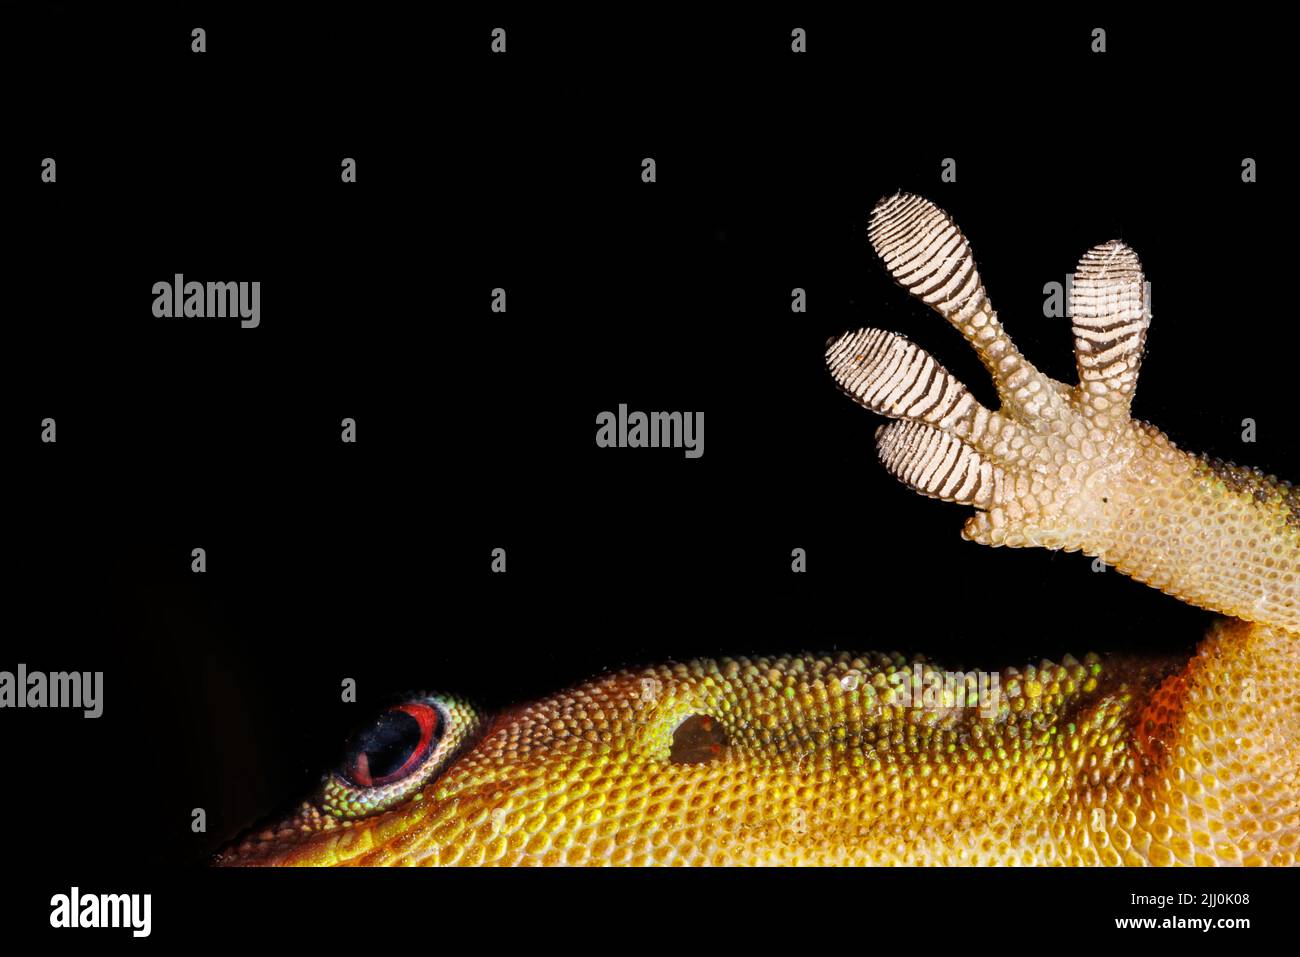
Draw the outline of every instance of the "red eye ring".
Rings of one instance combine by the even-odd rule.
[[[385,709],[371,725],[357,734],[349,745],[345,762],[346,777],[356,786],[366,788],[382,787],[400,781],[421,766],[432,752],[442,735],[443,723],[439,710],[433,705],[423,702],[408,702]]]

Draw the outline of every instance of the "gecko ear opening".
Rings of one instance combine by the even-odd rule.
[[[669,757],[673,764],[703,764],[719,759],[728,747],[729,742],[723,725],[709,714],[692,714],[683,720],[674,731]]]

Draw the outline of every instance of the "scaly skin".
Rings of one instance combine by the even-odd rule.
[[[870,239],[894,277],[961,329],[996,378],[1002,408],[989,412],[923,351],[892,333],[864,329],[831,342],[826,355],[833,375],[856,402],[898,421],[877,432],[880,457],[890,471],[919,492],[977,508],[963,535],[983,544],[1079,549],[1154,587],[1224,615],[1188,661],[1088,657],[1001,671],[995,696],[974,685],[939,686],[932,664],[882,655],[705,660],[616,673],[483,722],[460,701],[441,699],[450,732],[414,791],[361,789],[337,775],[292,818],[242,839],[218,859],[222,865],[612,864],[1295,864],[1300,843],[1300,497],[1285,482],[1182,452],[1157,430],[1128,416],[1149,318],[1138,257],[1120,242],[1094,247],[1079,264],[1071,304],[1081,385],[1074,388],[1044,377],[1016,351],[989,305],[964,239],[944,213],[917,196],[883,199],[873,214]],[[990,629],[1016,615],[1011,591],[987,602]]]

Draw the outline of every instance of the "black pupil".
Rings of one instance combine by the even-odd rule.
[[[394,710],[381,714],[373,724],[355,737],[348,751],[347,765],[350,769],[357,768],[360,757],[365,754],[365,765],[371,779],[378,780],[398,771],[405,764],[420,745],[421,731],[419,722],[412,716],[402,711]]]

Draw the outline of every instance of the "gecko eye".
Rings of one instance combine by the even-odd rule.
[[[420,790],[445,769],[479,725],[476,711],[464,701],[446,695],[412,695],[384,708],[352,735],[345,747],[340,768],[326,777],[320,804],[335,817],[358,818],[390,808],[419,795]]]
[[[433,706],[419,702],[399,705],[382,712],[373,723],[354,736],[346,751],[344,776],[359,787],[383,786],[402,779],[428,754],[442,734],[443,726],[439,713]]]

